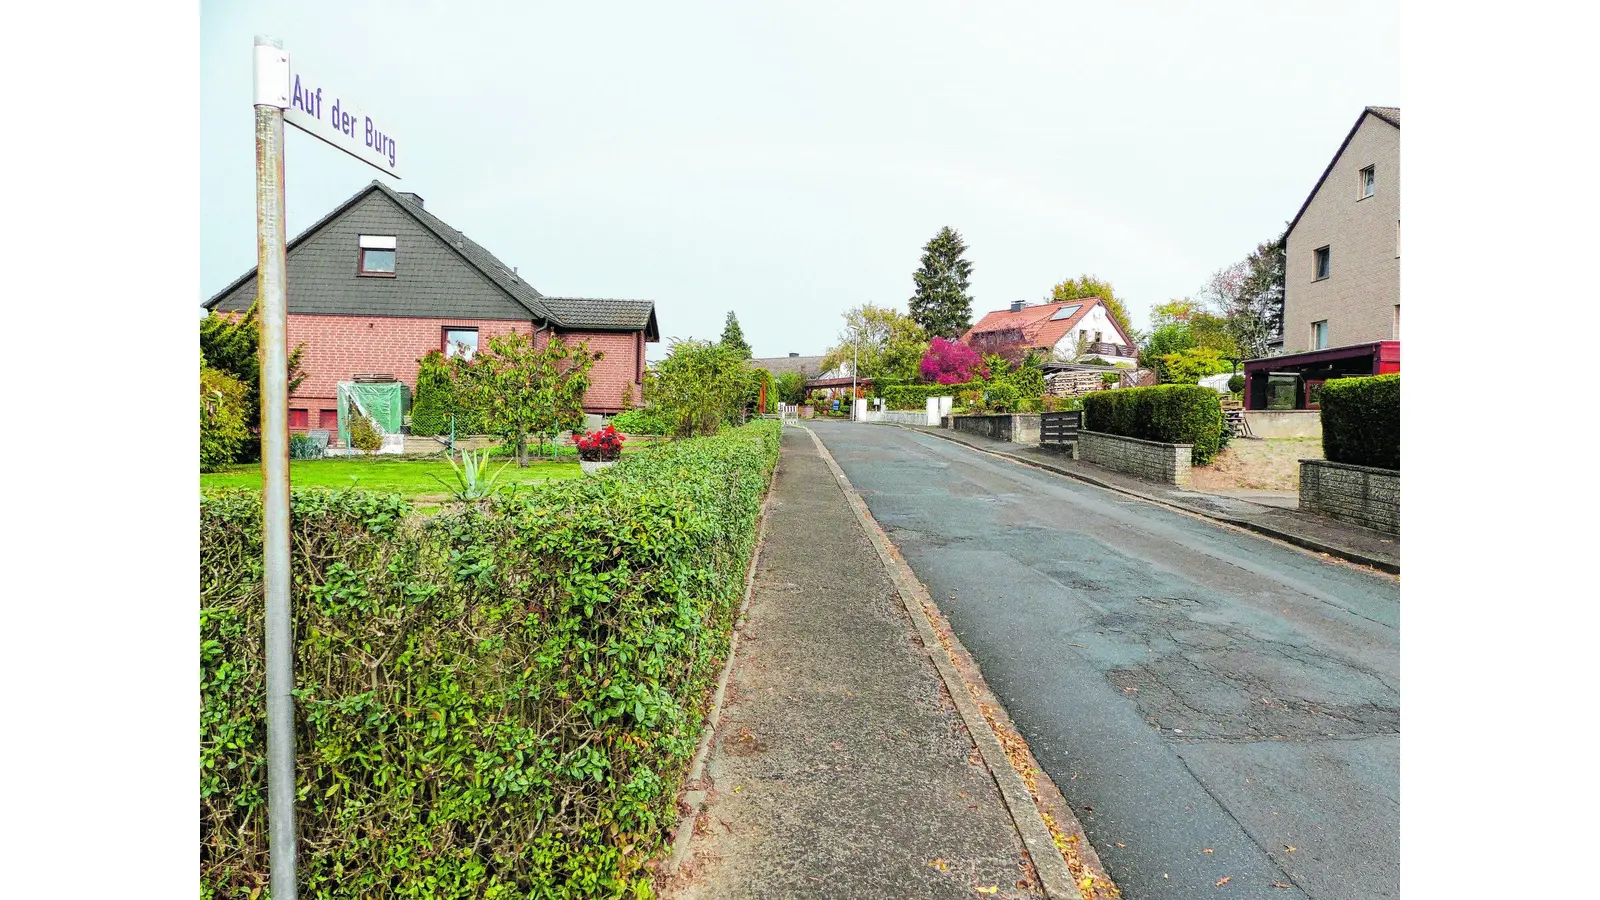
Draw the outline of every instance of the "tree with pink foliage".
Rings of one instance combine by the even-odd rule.
[[[929,346],[920,363],[920,374],[924,380],[944,385],[966,383],[983,372],[983,361],[976,352],[962,343],[935,337],[930,342]]]

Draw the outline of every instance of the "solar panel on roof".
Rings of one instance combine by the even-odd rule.
[[[1050,321],[1064,320],[1069,318],[1082,308],[1082,304],[1077,304],[1062,308],[1051,317]]]

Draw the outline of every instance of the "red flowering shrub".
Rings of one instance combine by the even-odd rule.
[[[928,348],[920,364],[920,374],[925,381],[946,385],[967,383],[978,375],[985,374],[982,358],[974,350],[959,342],[936,337],[931,340]]]
[[[609,424],[604,429],[592,431],[577,439],[576,443],[579,451],[580,459],[587,461],[613,461],[620,457],[625,437]]]

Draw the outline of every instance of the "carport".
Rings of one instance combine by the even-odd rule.
[[[1316,409],[1321,386],[1326,380],[1333,378],[1396,373],[1400,372],[1400,343],[1396,341],[1382,341],[1248,360],[1243,364],[1246,383],[1245,400],[1246,410],[1269,410]]]

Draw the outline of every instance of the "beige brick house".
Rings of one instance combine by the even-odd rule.
[[[1289,354],[1400,339],[1400,109],[1368,106],[1364,110],[1289,227],[1286,236],[1286,265],[1282,353]]]

